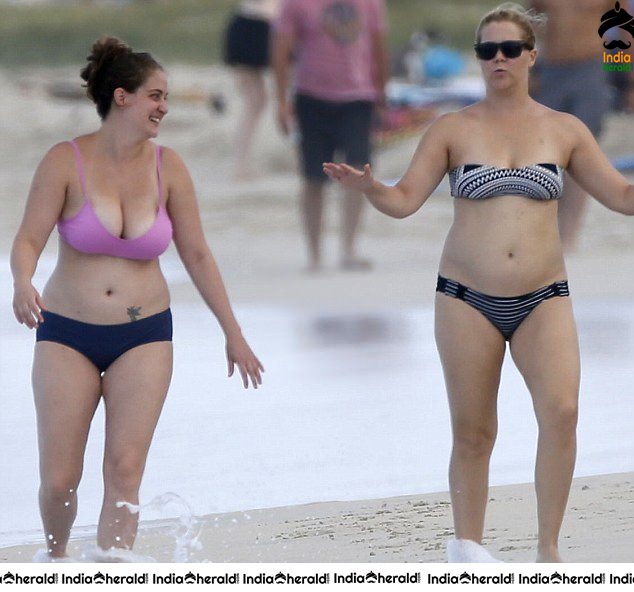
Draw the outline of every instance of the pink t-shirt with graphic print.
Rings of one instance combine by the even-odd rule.
[[[277,31],[284,35],[291,35],[295,42],[295,87],[298,92],[323,100],[339,102],[347,102],[359,100],[376,100],[380,93],[375,85],[375,67],[372,46],[373,34],[382,34],[387,30],[385,0],[285,0],[279,17],[275,25]]]

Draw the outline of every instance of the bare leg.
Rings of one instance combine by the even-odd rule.
[[[571,176],[566,173],[564,188],[564,192],[559,204],[558,217],[559,229],[563,247],[565,251],[573,251],[577,244],[579,235],[584,219],[587,208],[588,200],[588,195],[574,180]]]
[[[240,118],[238,122],[234,143],[234,175],[236,179],[246,179],[253,176],[252,150],[255,133],[267,103],[267,94],[263,70],[244,66],[236,66],[235,71],[236,81],[242,103]]]
[[[72,349],[57,343],[43,341],[36,343],[32,379],[37,417],[41,483],[39,493],[40,508],[49,555],[53,558],[65,557],[67,545],[77,510],[77,490],[83,470],[83,460],[90,424],[99,401],[101,392],[99,371],[84,356]]]
[[[482,540],[488,489],[489,461],[497,433],[497,395],[506,342],[497,329],[480,313],[462,301],[437,293],[436,302],[436,340],[443,368],[448,395],[452,422],[453,442],[449,477],[456,538],[472,540],[479,544]]]
[[[138,514],[132,513],[125,507],[118,508],[116,503],[124,501],[135,505],[139,503],[138,494],[151,441],[165,400],[172,374],[172,344],[168,342],[157,342],[143,345],[128,351],[114,362],[103,377],[103,391],[106,413],[106,431],[104,465],[103,469],[105,489],[103,505],[99,522],[97,542],[102,549],[118,548],[131,549],[135,540],[138,523]]]
[[[309,264],[309,270],[314,271],[318,270],[321,265],[321,241],[323,221],[324,186],[320,183],[304,180],[301,205],[304,229],[308,244]]]
[[[516,364],[522,374],[531,393],[539,428],[539,433],[535,475],[538,510],[539,536],[537,562],[559,562],[558,539],[569,494],[576,456],[576,431],[580,374],[579,347],[570,298],[556,297],[541,303],[529,316],[517,330],[512,340],[511,351]]]
[[[356,241],[361,219],[361,215],[365,205],[365,199],[361,193],[347,190],[344,195],[342,206],[341,252],[341,264],[344,269],[360,269],[369,268],[369,262],[359,259],[356,254]]]

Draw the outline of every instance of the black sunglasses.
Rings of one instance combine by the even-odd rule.
[[[494,59],[499,50],[507,58],[511,59],[519,57],[524,49],[534,49],[527,42],[519,40],[508,40],[500,42],[483,42],[474,44],[475,53],[479,59],[487,61]]]

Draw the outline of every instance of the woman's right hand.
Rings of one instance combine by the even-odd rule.
[[[228,337],[226,344],[226,353],[228,365],[228,376],[232,377],[236,364],[242,378],[244,388],[247,389],[249,384],[248,380],[250,376],[253,388],[257,389],[262,383],[261,373],[264,373],[264,367],[255,355],[241,334],[236,337]]]
[[[339,164],[331,163],[323,163],[323,172],[332,179],[341,183],[344,187],[364,193],[371,191],[374,186],[374,179],[371,168],[369,164],[365,165],[363,171],[357,169],[344,163]]]
[[[24,324],[31,329],[36,328],[44,321],[42,314],[42,310],[46,310],[41,296],[31,283],[23,285],[16,286],[14,291],[13,306],[14,313],[16,318],[20,324]]]

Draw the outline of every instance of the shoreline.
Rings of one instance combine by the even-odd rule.
[[[200,549],[190,549],[188,562],[239,563],[445,563],[445,544],[453,536],[449,492],[344,502],[335,501],[210,515],[198,518]],[[574,479],[560,540],[560,550],[567,563],[634,563],[634,472],[577,478]],[[535,497],[532,483],[490,487],[485,534],[482,544],[498,558],[509,563],[529,563],[534,561],[536,545]],[[174,524],[158,526],[142,522],[134,551],[162,563],[174,562],[175,547]],[[31,544],[0,548],[0,562],[28,563],[41,544]],[[73,555],[93,542],[82,539],[70,541],[69,549]]]

